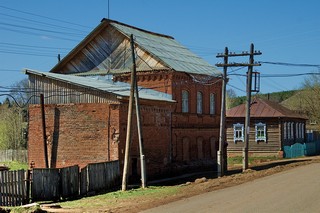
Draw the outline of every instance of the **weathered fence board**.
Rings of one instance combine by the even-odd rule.
[[[37,201],[58,200],[60,197],[60,180],[59,169],[33,169],[32,176],[32,201]]]
[[[24,170],[14,171],[0,171],[0,206],[16,206],[28,203],[30,200],[30,190],[31,192],[31,201],[54,201],[62,198],[65,199],[79,196],[79,194],[84,195],[93,194],[102,191],[107,191],[117,186],[120,182],[120,178],[119,161],[113,161],[104,163],[90,164],[79,172],[79,167],[75,166],[58,169],[41,169],[35,168],[26,172]],[[31,190],[30,187],[30,181],[31,183]],[[29,173],[31,175],[31,181]]]
[[[27,173],[23,170],[18,170],[16,171],[0,171],[0,206],[17,206],[25,204],[27,201],[27,194],[26,190],[25,173]]]
[[[86,167],[81,170],[81,193],[82,195],[94,193],[111,189],[116,186],[119,182],[120,178],[119,161],[111,161],[113,162],[98,163],[94,164],[90,164]]]
[[[71,167],[63,168],[60,170],[61,188],[61,197],[64,198],[68,198],[75,197],[79,195],[79,179],[80,181],[79,174],[79,166],[73,166]]]
[[[12,161],[27,162],[27,150],[0,150],[0,162]]]

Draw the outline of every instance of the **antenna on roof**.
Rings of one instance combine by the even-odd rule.
[[[110,18],[110,0],[108,0],[108,13],[107,16],[109,20]]]

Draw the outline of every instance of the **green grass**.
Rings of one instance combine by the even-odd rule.
[[[267,157],[249,157],[249,164],[251,164],[257,162],[266,162],[278,160],[280,159],[274,156],[269,156]],[[228,160],[228,165],[242,164],[242,158],[243,160],[242,156],[238,156],[234,157],[229,157]]]
[[[63,208],[77,208],[96,207],[100,207],[108,205],[109,206],[115,205],[119,200],[124,200],[137,199],[141,198],[142,199],[146,197],[161,198],[167,196],[173,195],[178,193],[179,186],[172,186],[160,187],[152,186],[144,189],[142,188],[134,189],[126,191],[117,191],[104,194],[91,197],[88,197],[77,200],[72,201],[68,201],[59,203]]]
[[[13,170],[20,170],[22,169],[27,170],[28,168],[28,164],[26,163],[24,163],[16,161],[7,161],[5,162],[0,162],[0,165],[4,165],[8,167],[10,167],[8,168],[12,171]]]

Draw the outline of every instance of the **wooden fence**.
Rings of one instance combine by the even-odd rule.
[[[56,201],[62,199],[72,198],[94,194],[98,192],[111,190],[118,186],[120,182],[120,176],[119,161],[114,161],[110,162],[100,163],[94,164],[90,164],[80,171],[78,166],[75,166],[58,169],[40,169],[36,168],[28,171],[21,170],[17,171],[4,171],[0,172],[0,206],[18,206],[32,201]]]
[[[23,170],[18,170],[16,171],[0,171],[0,206],[17,206],[22,205],[28,202],[26,178],[26,172]]]
[[[80,193],[81,195],[94,194],[100,191],[110,190],[111,189],[116,186],[120,183],[120,176],[119,161],[113,161],[111,162],[99,163],[93,164],[89,164],[84,168],[81,171],[81,184]]]
[[[0,150],[0,162],[13,161],[17,161],[26,163],[27,161],[27,150]]]
[[[284,146],[284,157],[287,158],[292,158],[304,156],[309,156],[316,155],[320,154],[320,139],[319,141],[315,141],[299,144],[301,143],[296,143],[290,146]]]
[[[121,182],[120,181],[119,161],[114,161],[110,162],[100,163],[94,164],[90,164],[81,170],[79,174],[79,167],[75,166],[59,169],[33,169],[32,194],[32,201],[47,201],[72,198],[76,197],[80,195],[83,196],[97,193],[97,192],[110,190],[118,185],[117,184]]]

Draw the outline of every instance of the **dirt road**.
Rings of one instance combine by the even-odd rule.
[[[256,213],[271,212],[320,212],[320,163],[311,164],[299,167],[269,176],[236,186],[214,191],[185,199],[145,211],[143,213],[172,212],[181,212],[185,213],[202,212],[252,212]]]

